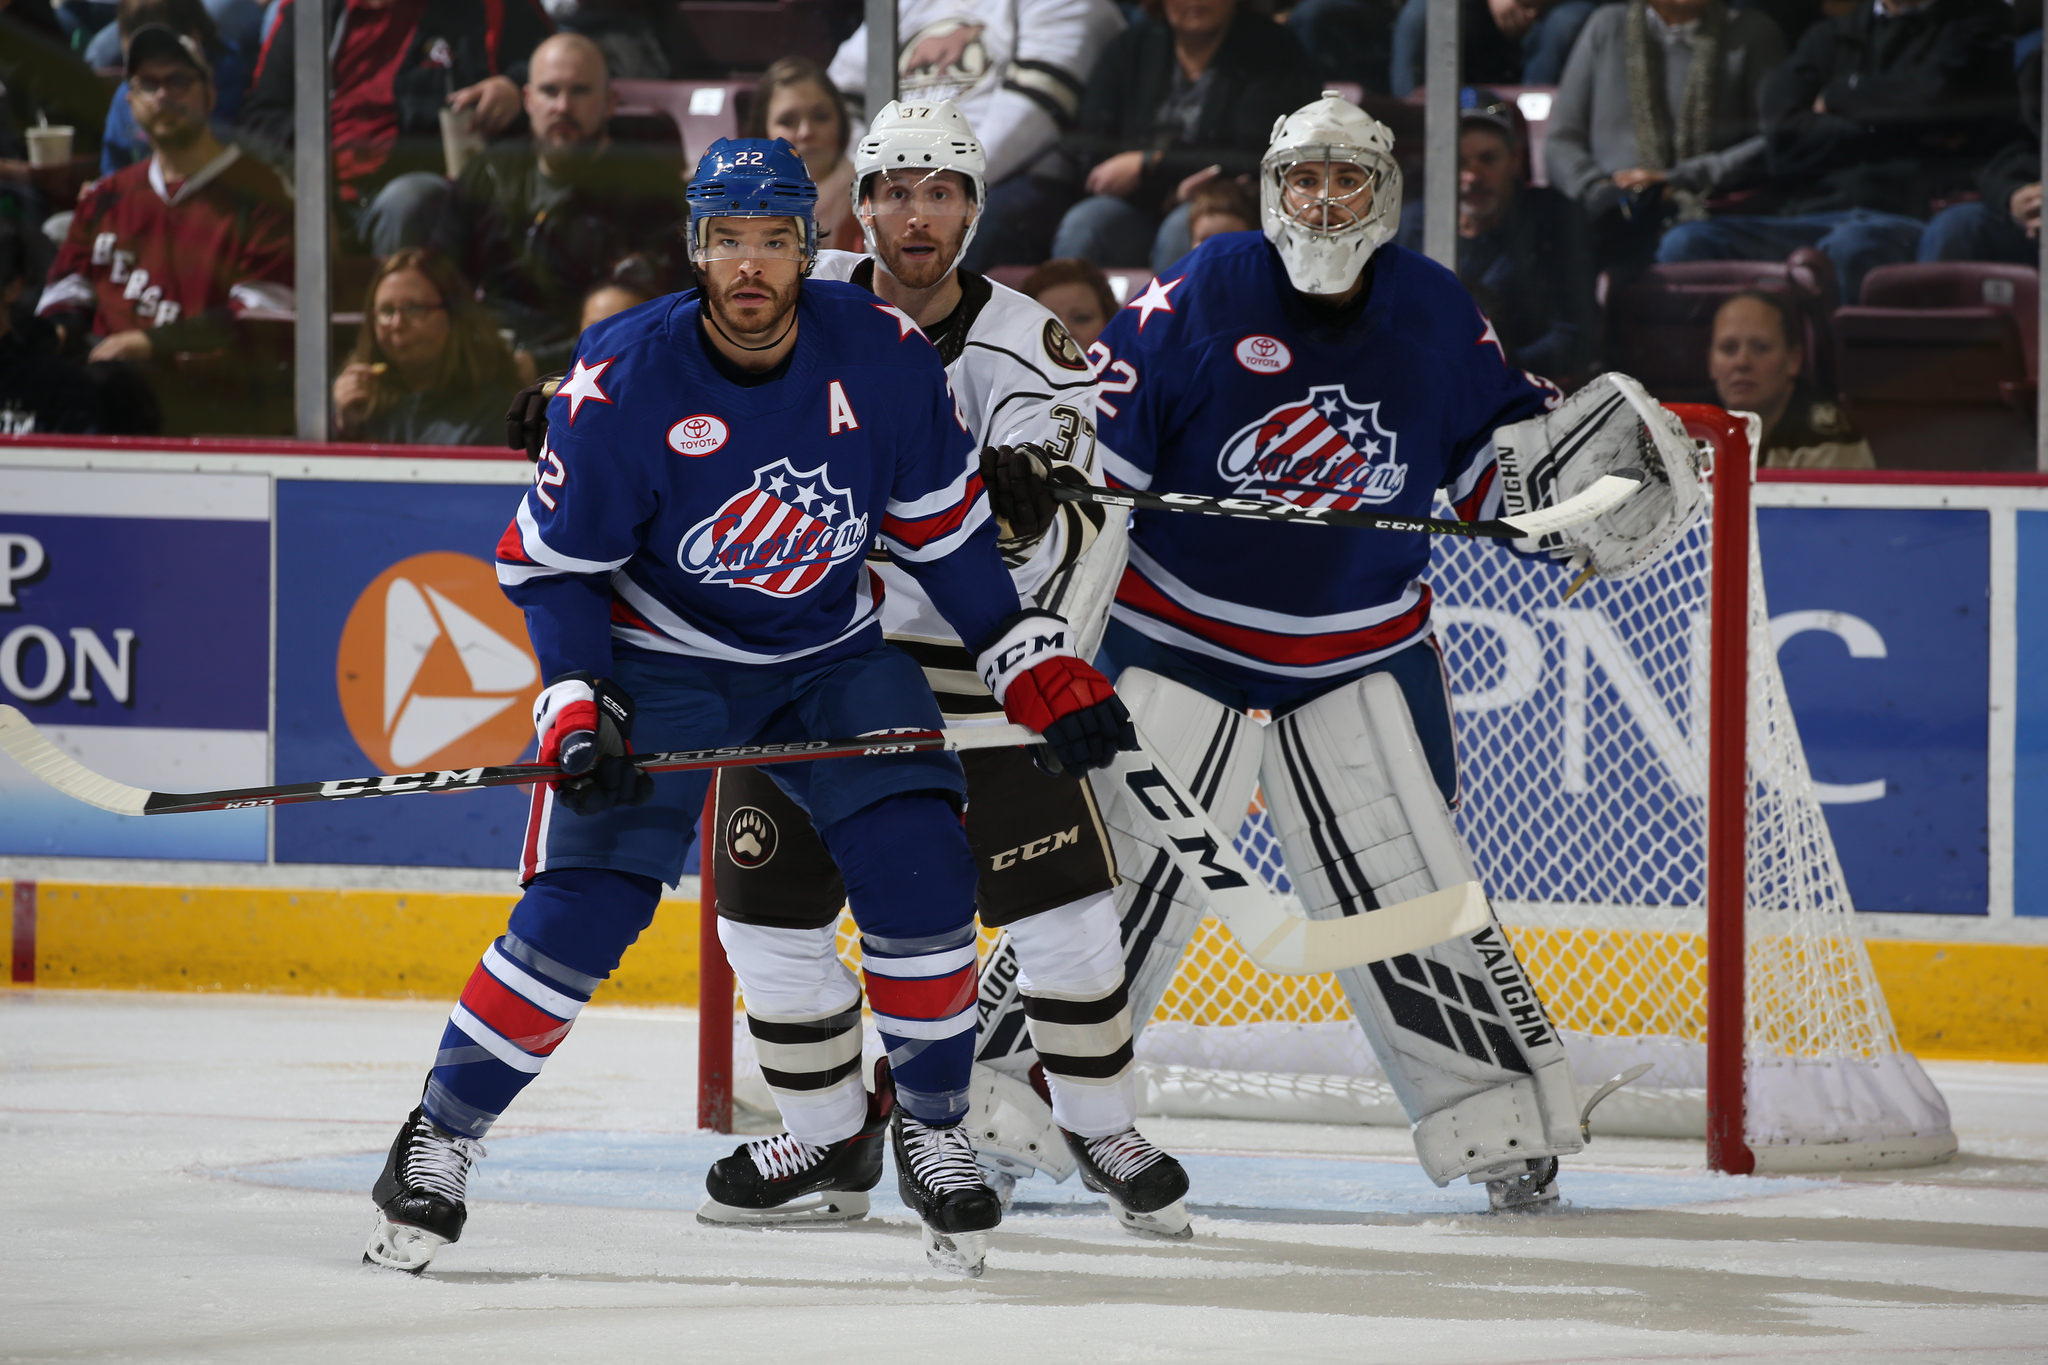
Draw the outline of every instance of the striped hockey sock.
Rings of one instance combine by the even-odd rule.
[[[447,1133],[480,1139],[563,1040],[599,981],[545,956],[509,932],[487,949],[450,1015],[423,1099],[424,1114]]]
[[[911,1116],[928,1125],[943,1126],[958,1122],[968,1111],[967,1085],[975,1042],[977,978],[976,931],[972,922],[957,929],[919,938],[895,938],[863,934],[863,975],[876,1026],[888,1052],[899,1103]]]

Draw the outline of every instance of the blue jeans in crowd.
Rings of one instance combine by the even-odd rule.
[[[1156,275],[1190,250],[1189,204],[1179,205],[1161,220],[1118,197],[1099,195],[1087,197],[1066,212],[1052,241],[1053,258],[1081,257],[1104,267],[1126,267],[1147,263]]]
[[[1781,261],[1799,247],[1817,247],[1834,264],[1844,304],[1857,302],[1865,274],[1879,266],[1913,261],[1926,225],[1917,219],[1869,210],[1857,209],[1793,217],[1727,216],[1681,223],[1667,232],[1657,248],[1658,263],[1717,260]]]
[[[2032,265],[2039,261],[2039,240],[2029,236],[2012,217],[2008,207],[1968,201],[1946,208],[1929,222],[1919,243],[1917,259],[1922,262],[1963,261],[1996,262]]]
[[[1561,0],[1547,9],[1518,41],[1501,35],[1486,0],[1464,0],[1461,16],[1462,55],[1460,70],[1464,84],[1558,85],[1576,35],[1597,7],[1596,0]],[[1405,98],[1423,83],[1428,0],[1405,0],[1394,24],[1389,90],[1395,97]]]

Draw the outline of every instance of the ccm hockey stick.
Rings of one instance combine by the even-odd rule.
[[[1574,496],[1549,508],[1477,522],[1307,506],[1266,498],[1230,497],[1056,484],[1048,485],[1057,500],[1145,510],[1161,510],[1321,526],[1341,526],[1477,538],[1521,539],[1544,536],[1591,521],[1631,497],[1642,485],[1641,478],[1607,473]]]
[[[1274,973],[1315,975],[1409,952],[1476,930],[1487,922],[1486,902],[1476,883],[1469,883],[1358,916],[1332,921],[1309,921],[1295,898],[1276,894],[1261,881],[1171,771],[1142,751],[1120,754],[1110,771],[1133,792],[1182,872],[1207,888],[1210,906],[1256,963]],[[118,815],[150,815],[253,808],[537,783],[563,776],[551,765],[514,765],[392,775],[199,793],[155,793],[99,775],[60,750],[15,708],[0,704],[0,749],[60,793]],[[925,751],[1006,747],[1040,742],[1037,734],[1021,726],[1003,725],[841,740],[819,740],[637,755],[642,770],[663,772]]]

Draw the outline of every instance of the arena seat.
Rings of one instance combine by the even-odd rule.
[[[619,98],[618,118],[627,119],[663,115],[673,121],[681,137],[685,159],[692,163],[718,138],[738,135],[745,101],[752,94],[752,81],[714,80],[664,81],[622,78],[613,84]]]
[[[1834,321],[1839,387],[1848,416],[1865,432],[1880,467],[1930,469],[2033,469],[2036,465],[2036,380],[2038,357],[2038,272],[2027,266],[1986,263],[1936,263],[1879,267],[1866,276],[1859,304],[1837,310]]]
[[[1607,298],[1607,364],[1638,378],[1653,395],[1666,402],[1715,401],[1708,363],[1714,314],[1728,297],[1749,288],[1791,294],[1806,324],[1805,353],[1815,383],[1824,394],[1833,388],[1833,347],[1829,319],[1837,302],[1833,265],[1817,251],[1804,247],[1782,262],[1722,261],[1654,265]]]

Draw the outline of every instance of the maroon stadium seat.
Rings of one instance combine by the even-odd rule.
[[[1786,293],[1794,299],[1806,323],[1805,350],[1810,373],[1823,394],[1832,390],[1832,349],[1829,319],[1837,299],[1832,265],[1816,250],[1802,249],[1783,262],[1714,261],[1655,265],[1613,294],[1607,301],[1607,364],[1638,378],[1652,394],[1664,402],[1713,402],[1716,396],[1707,367],[1713,320],[1720,305],[1733,294],[1752,289]]]
[[[1860,305],[1839,309],[1834,318],[1839,388],[1850,418],[1865,432],[1880,467],[1935,469],[2033,469],[2036,462],[2035,408],[2038,347],[2038,275],[2031,267],[1985,263],[1938,263],[1880,267],[1865,278]]]
[[[620,102],[618,113],[621,118],[637,118],[659,113],[672,119],[681,135],[685,159],[692,164],[720,137],[735,136],[739,130],[744,100],[751,95],[753,81],[709,80],[662,81],[637,79],[621,79],[613,83]]]

